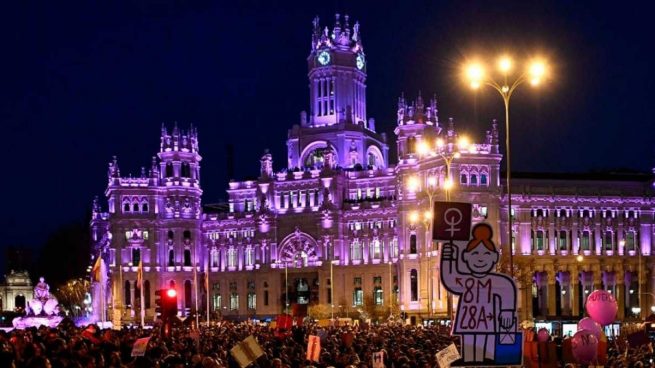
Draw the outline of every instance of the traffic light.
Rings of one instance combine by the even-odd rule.
[[[162,313],[163,319],[168,319],[172,318],[176,316],[178,311],[177,302],[177,293],[174,288],[166,289],[165,296],[163,297],[162,308]]]
[[[157,317],[162,319],[163,321],[167,321],[176,316],[178,311],[177,304],[177,293],[175,289],[171,288],[169,289],[161,289],[155,291],[155,312]]]

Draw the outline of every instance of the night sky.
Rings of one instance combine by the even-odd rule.
[[[332,1],[276,2],[264,1],[132,1],[37,2],[15,1],[3,5],[0,27],[2,66],[0,70],[0,107],[3,209],[0,213],[0,249],[19,244],[37,249],[55,228],[86,218],[93,196],[104,194],[108,161],[117,154],[122,175],[137,174],[158,150],[160,124],[188,126],[189,122],[199,127],[204,203],[223,200],[227,183],[226,144],[234,143],[236,180],[257,175],[263,149],[271,148],[276,171],[286,166],[285,141],[287,130],[299,121],[299,111],[309,108],[306,58],[309,52],[312,18],[319,14],[322,26],[334,24],[334,12],[346,13],[359,22],[368,63],[368,117],[375,117],[378,130],[386,131],[393,145],[397,98],[401,92],[413,100],[420,89],[425,97],[437,94],[440,120],[454,117],[459,130],[480,141],[493,118],[503,119],[502,100],[490,90],[473,93],[460,80],[460,65],[474,57],[493,59],[504,50],[523,60],[537,54],[551,60],[552,78],[537,91],[526,86],[518,91],[512,102],[513,171],[558,172],[628,169],[648,172],[655,165],[653,123],[655,111],[651,89],[655,84],[652,18],[649,10],[613,2],[611,6],[585,2],[546,2]]]

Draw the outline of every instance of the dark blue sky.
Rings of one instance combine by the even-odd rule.
[[[235,145],[237,179],[257,174],[259,157],[266,147],[273,151],[276,171],[284,166],[286,132],[308,105],[306,58],[309,50],[312,17],[319,14],[322,25],[332,25],[335,11],[346,12],[359,21],[368,62],[368,112],[393,139],[396,99],[403,90],[412,99],[420,88],[425,96],[437,93],[441,121],[454,116],[460,129],[481,140],[491,118],[503,116],[501,99],[489,91],[475,95],[458,80],[459,64],[468,57],[488,54],[491,58],[504,50],[515,50],[519,58],[541,53],[554,62],[554,77],[538,92],[525,88],[514,96],[512,118],[513,168],[522,171],[582,171],[623,168],[646,171],[655,166],[652,91],[655,82],[651,11],[620,3],[552,2],[327,1],[323,2],[217,1],[138,1],[32,2],[16,1],[2,6],[0,36],[3,57],[0,72],[0,123],[3,131],[0,152],[4,159],[1,183],[4,210],[0,212],[0,248],[19,243],[38,248],[51,231],[66,223],[83,219],[94,195],[103,195],[108,161],[117,154],[122,174],[137,173],[158,149],[161,122],[199,126],[205,203],[222,199],[227,181],[225,147],[230,142]]]

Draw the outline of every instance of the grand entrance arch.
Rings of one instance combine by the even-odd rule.
[[[278,254],[278,260],[280,267],[285,271],[280,274],[282,279],[281,286],[282,304],[294,310],[296,305],[301,306],[317,302],[319,289],[318,280],[318,272],[313,269],[314,266],[321,266],[318,244],[314,238],[296,228],[294,232],[288,235],[281,243]]]

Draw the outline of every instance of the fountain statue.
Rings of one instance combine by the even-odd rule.
[[[62,318],[59,314],[58,300],[49,294],[49,286],[45,281],[43,277],[40,277],[38,282],[34,289],[33,299],[27,303],[26,312],[26,316],[15,318],[12,322],[15,328],[37,327],[42,325],[54,327],[60,323]]]

